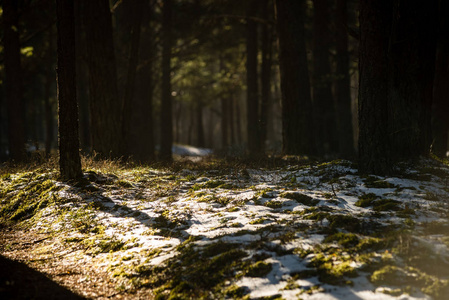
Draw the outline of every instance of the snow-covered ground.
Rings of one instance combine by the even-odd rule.
[[[57,182],[58,189],[53,192],[58,201],[42,210],[26,222],[32,231],[54,232],[67,247],[83,246],[64,257],[67,264],[92,263],[109,274],[121,290],[149,286],[157,288],[160,294],[196,295],[198,289],[207,289],[205,283],[198,278],[205,265],[215,270],[211,277],[217,276],[222,279],[206,281],[211,289],[208,299],[218,294],[230,299],[243,297],[252,298],[270,297],[284,299],[430,299],[430,295],[442,298],[442,293],[448,291],[447,273],[438,269],[449,269],[448,234],[449,169],[444,166],[428,159],[417,169],[403,169],[398,177],[359,176],[349,161],[339,161],[317,165],[284,167],[270,170],[254,169],[198,170],[183,169],[177,172],[147,168],[132,169],[115,174],[104,174],[95,169],[85,174],[91,183],[83,188]],[[231,257],[218,265],[213,265],[227,254]],[[153,281],[163,272],[163,278]]]

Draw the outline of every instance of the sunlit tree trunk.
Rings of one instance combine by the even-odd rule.
[[[8,126],[9,155],[10,159],[19,162],[24,161],[26,157],[25,152],[25,123],[23,107],[21,58],[20,57],[19,27],[17,7],[18,3],[16,0],[3,0],[3,24],[4,34],[3,38],[4,56],[5,80],[5,93],[7,104]]]
[[[63,0],[56,0],[57,16],[57,26],[58,30],[57,47],[58,58],[57,69],[57,95],[59,107],[59,150],[60,158],[59,162],[61,177],[65,180],[76,180],[82,177],[81,165],[79,151],[78,118],[78,109],[76,95],[76,69],[75,46],[74,4],[73,1]]]

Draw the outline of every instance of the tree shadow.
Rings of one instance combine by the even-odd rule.
[[[0,255],[0,283],[0,299],[81,299],[87,299],[69,290],[48,278],[43,274],[29,267],[25,264],[12,260]]]

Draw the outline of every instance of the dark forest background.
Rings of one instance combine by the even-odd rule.
[[[73,85],[72,99],[58,99],[78,104],[78,110],[69,110],[67,115],[78,116],[80,149],[84,154],[107,158],[122,158],[144,163],[172,159],[171,145],[177,143],[209,148],[224,156],[306,155],[310,157],[359,159],[360,170],[380,174],[389,172],[394,162],[432,153],[440,157],[446,157],[449,122],[449,10],[447,1],[351,0],[298,0],[294,1],[252,0],[113,0],[54,1],[50,0],[2,0],[1,15],[0,84],[3,91],[0,98],[0,156],[2,160],[25,161],[35,150],[47,156],[58,149],[58,110],[56,69],[62,70],[64,44],[74,49]],[[73,23],[56,22],[73,18]],[[65,7],[68,1],[73,7]]]

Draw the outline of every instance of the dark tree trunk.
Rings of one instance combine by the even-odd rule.
[[[389,32],[391,25],[391,17],[390,0],[371,0],[361,2],[360,13],[360,30],[361,36],[359,52],[359,71],[360,75],[359,90],[359,170],[366,173],[383,174],[388,173],[391,165],[390,144],[390,139],[388,129],[388,118],[387,114],[388,108],[388,54]]]
[[[9,152],[9,158],[17,162],[24,161],[26,157],[25,152],[25,125],[22,94],[22,76],[18,27],[18,15],[17,8],[18,2],[15,0],[3,0],[3,18],[4,34],[3,38],[4,56],[5,78],[5,97],[7,102],[8,128]]]
[[[435,60],[436,0],[431,2],[411,1],[404,2],[387,0],[372,0],[361,2],[360,22],[361,30],[360,55],[359,126],[359,167],[361,172],[380,174],[384,174],[390,171],[392,163],[428,154],[430,147],[430,111]]]
[[[347,24],[348,24],[347,5],[347,0],[337,0],[336,7],[336,27],[335,25],[336,32],[335,40],[336,52],[336,65],[335,88],[335,99],[336,105],[338,138],[340,155],[345,158],[351,158],[354,154],[354,144],[352,120],[350,86],[349,63],[348,41]]]
[[[90,124],[89,97],[89,73],[87,63],[87,47],[85,39],[85,31],[83,22],[82,9],[83,1],[75,1],[75,24],[76,46],[76,53],[77,67],[76,71],[77,91],[77,96],[79,107],[79,116],[80,138],[80,146],[84,153],[89,153],[91,150],[91,139]]]
[[[265,0],[263,4],[263,17],[267,22],[263,24],[262,31],[262,43],[261,47],[262,53],[261,78],[261,102],[260,125],[260,140],[261,152],[264,152],[265,146],[265,142],[267,138],[268,118],[271,106],[271,79],[272,57],[273,34],[271,25],[268,23],[272,15],[271,10],[273,7],[271,0]]]
[[[229,124],[230,138],[230,142],[232,146],[236,143],[235,132],[234,113],[234,102],[235,102],[233,93],[232,95],[231,93],[228,103],[228,110],[229,118],[228,116]]]
[[[162,40],[162,84],[161,88],[162,92],[161,115],[160,124],[161,133],[160,148],[160,153],[159,158],[164,161],[172,161],[172,155],[173,134],[172,113],[171,79],[171,62],[172,40],[172,0],[163,0]]]
[[[429,154],[431,142],[431,112],[432,96],[435,62],[437,22],[437,0],[426,1],[412,0],[405,2],[396,0],[392,13],[397,19],[393,21],[389,44],[390,49],[389,54],[390,62],[389,95],[390,101],[389,108],[390,134],[392,138],[392,155],[395,160],[407,159]]]
[[[442,0],[440,2],[439,13],[439,30],[438,43],[436,57],[436,61],[435,78],[433,96],[433,104],[432,127],[433,139],[432,152],[439,157],[445,158],[448,148],[449,114],[449,32],[449,22],[448,18],[449,14],[449,5],[448,1]]]
[[[205,147],[205,135],[204,131],[203,112],[203,105],[200,100],[196,104],[196,113],[197,123],[196,121],[197,129],[197,146],[200,147]]]
[[[282,122],[283,150],[284,154],[293,155],[304,154],[308,155],[315,154],[313,126],[312,105],[310,91],[309,72],[308,74],[305,40],[304,25],[304,0],[290,1],[276,0],[277,20],[277,25],[279,44],[279,55],[281,82],[282,100]]]
[[[223,151],[226,151],[228,147],[229,128],[228,123],[229,125],[229,115],[228,111],[229,105],[228,106],[229,100],[222,96],[221,101],[221,127],[222,131],[221,142],[221,146]]]
[[[257,57],[258,53],[257,42],[257,23],[250,18],[255,16],[257,7],[257,1],[251,1],[249,5],[247,16],[247,37],[246,42],[247,60],[246,64],[247,80],[247,136],[248,150],[250,155],[258,155],[261,151],[260,147],[259,124],[259,113],[258,80],[257,63],[258,65]]]
[[[131,23],[131,42],[129,51],[127,75],[125,89],[125,93],[123,101],[122,130],[122,140],[124,144],[123,150],[125,157],[133,156],[135,155],[134,150],[139,147],[130,144],[132,131],[131,130],[131,125],[133,113],[133,107],[137,107],[134,102],[135,81],[136,77],[139,54],[141,27],[143,13],[145,1],[133,1],[128,3],[131,5],[130,14],[129,13],[128,18]]]
[[[155,159],[154,148],[153,108],[153,89],[154,91],[153,74],[154,44],[152,40],[154,37],[153,29],[150,24],[153,10],[152,5],[152,0],[143,7],[143,12],[141,40],[141,48],[139,52],[141,62],[137,72],[136,85],[136,95],[135,99],[136,105],[134,111],[134,119],[133,126],[134,138],[131,143],[134,148],[134,156],[137,161],[146,162],[150,162]]]
[[[329,28],[330,19],[329,4],[329,0],[313,0],[314,7],[313,26],[314,30],[313,49],[313,101],[316,123],[316,134],[317,150],[320,155],[329,154],[334,154],[338,152],[338,144],[336,126],[336,115],[331,86],[332,82],[330,64],[330,48],[331,40]]]
[[[61,176],[63,180],[76,180],[82,177],[81,165],[79,151],[78,120],[78,111],[76,95],[76,69],[75,46],[74,4],[74,1],[62,0],[56,0],[57,7],[58,49],[57,78],[57,85],[59,109],[59,147],[60,159],[59,163]]]
[[[53,104],[51,100],[52,94],[52,89],[54,81],[54,61],[53,48],[54,44],[53,39],[54,38],[53,27],[51,27],[48,34],[49,44],[46,55],[46,60],[47,66],[45,78],[45,92],[44,99],[45,121],[45,153],[47,158],[50,156],[53,145],[54,139],[54,117]]]
[[[122,106],[118,94],[116,65],[113,42],[112,23],[111,14],[108,0],[84,0],[81,5],[83,17],[85,22],[84,26],[86,37],[86,42],[88,53],[86,57],[89,70],[89,95],[91,118],[92,150],[104,157],[122,157],[123,145],[121,138],[122,120]]]

